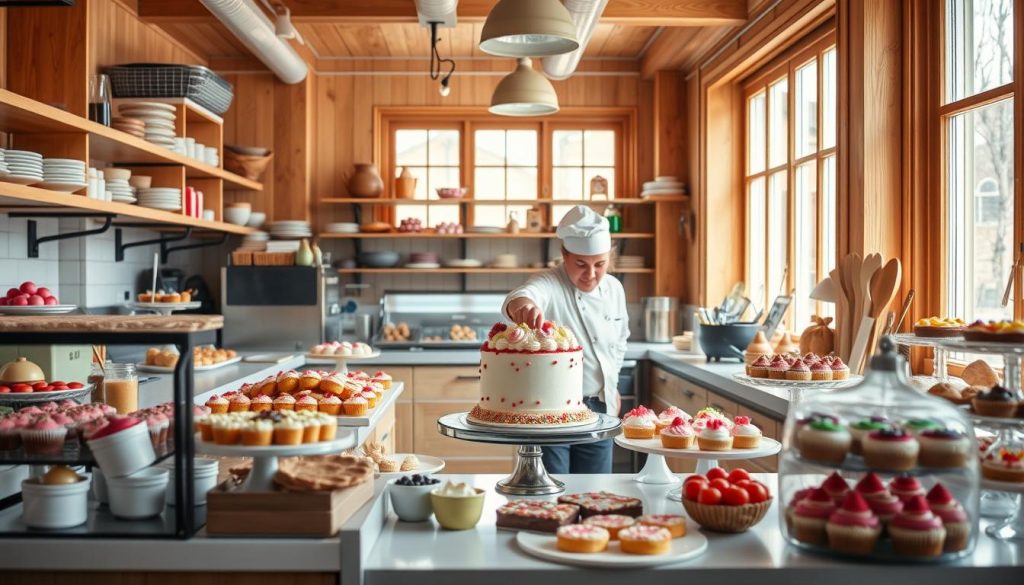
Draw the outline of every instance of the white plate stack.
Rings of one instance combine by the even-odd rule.
[[[122,179],[106,179],[106,190],[110,192],[112,201],[117,202],[131,204],[136,203],[136,199],[133,188],[129,185],[128,180]]]
[[[181,190],[176,188],[165,188],[153,187],[155,188],[141,189],[138,190],[138,202],[139,206],[168,211],[180,211],[182,206],[182,197]]]
[[[10,172],[7,166],[5,155],[5,150],[0,147],[0,178],[7,176]]]
[[[3,181],[23,185],[30,185],[44,181],[44,176],[41,154],[29,151],[17,150],[6,150],[4,155],[5,163],[10,174]]]
[[[265,247],[266,251],[270,253],[282,253],[297,252],[301,246],[301,242],[294,240],[280,240],[278,241],[270,241],[266,242]]]
[[[333,222],[335,223],[330,223],[325,227],[325,231],[329,233],[337,233],[341,234],[348,233],[359,233],[359,224],[348,222]]]
[[[144,121],[144,137],[147,141],[172,150],[175,144],[175,129],[176,111],[174,105],[155,102],[127,102],[119,104],[119,112],[122,117],[137,119]]]
[[[641,197],[672,196],[680,196],[685,194],[684,184],[676,177],[672,176],[658,176],[654,181],[644,182]]]
[[[270,227],[270,236],[274,239],[296,239],[307,238],[312,236],[311,228],[308,222],[297,220],[281,221],[273,222]]]
[[[618,257],[615,263],[615,268],[633,269],[642,268],[645,266],[645,258],[642,256],[623,255]]]
[[[44,181],[36,186],[47,189],[65,192],[77,191],[87,187],[86,166],[83,161],[71,159],[46,158],[42,162]]]
[[[259,231],[246,235],[243,239],[242,244],[235,250],[240,251],[254,252],[255,251],[265,251],[270,237],[267,232]]]

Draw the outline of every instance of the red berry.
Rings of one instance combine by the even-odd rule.
[[[69,389],[79,389],[84,388],[84,384],[77,382],[72,382],[67,385]]]
[[[710,486],[717,488],[723,492],[728,488],[732,487],[728,480],[723,478],[717,478],[710,481]]]
[[[21,293],[20,289],[16,288],[11,288],[7,291],[6,298],[10,299],[15,297],[21,294]]]
[[[737,486],[732,486],[723,492],[722,500],[725,505],[738,506],[750,503],[750,496],[746,490]]]
[[[7,386],[1,385],[0,386],[0,394],[5,393],[9,393],[11,392],[11,388]]]
[[[735,484],[739,481],[744,479],[748,480],[751,479],[749,473],[745,470],[741,468],[737,468],[730,471],[727,478],[730,482]]]
[[[741,487],[748,493],[750,503],[760,503],[768,500],[770,497],[768,489],[762,484],[755,482],[750,482]]]
[[[700,492],[708,487],[709,487],[707,480],[699,476],[695,476],[701,478],[699,479],[685,482],[682,489],[684,498],[690,501],[697,501]]]
[[[25,294],[30,295],[36,294],[37,290],[37,286],[31,281],[26,281],[20,285],[20,291]]]
[[[37,288],[36,294],[41,297],[46,298],[53,296],[51,292],[48,288],[44,287]]]
[[[713,487],[707,487],[700,491],[697,498],[698,503],[708,505],[718,505],[722,500],[722,493],[720,490]]]
[[[28,304],[34,306],[40,306],[45,304],[45,300],[37,294],[32,294],[28,300]]]
[[[707,481],[706,477],[700,474],[694,474],[689,476],[684,480],[684,484],[693,481]]]
[[[12,387],[12,391],[16,393],[28,393],[33,391],[33,387],[28,384],[14,384]]]
[[[708,471],[706,475],[709,480],[713,480],[718,478],[727,479],[728,477],[728,472],[720,467],[715,467]]]

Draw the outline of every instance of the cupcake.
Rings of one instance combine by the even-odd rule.
[[[969,519],[961,504],[955,500],[947,488],[940,483],[936,483],[926,496],[926,500],[932,512],[941,519],[946,531],[946,535],[943,548],[944,552],[957,552],[967,548],[971,531],[971,527]]]
[[[792,365],[786,373],[786,379],[792,381],[810,381],[812,378],[811,369],[802,361],[798,361]]]
[[[933,429],[938,429],[942,428],[942,425],[935,421],[928,419],[911,419],[906,421],[901,425],[904,430],[918,438],[923,431]]]
[[[888,528],[896,554],[913,557],[936,557],[943,553],[946,532],[942,520],[932,512],[923,496],[914,496],[905,503],[903,511],[893,519]]]
[[[251,400],[243,394],[239,393],[230,398],[228,412],[248,412],[251,404]]]
[[[725,422],[719,419],[711,419],[706,423],[705,428],[697,434],[697,442],[700,449],[707,451],[727,451],[732,449],[734,440]]]
[[[62,452],[67,431],[66,427],[56,422],[49,416],[41,415],[21,429],[21,441],[26,454],[32,455],[58,453]]]
[[[850,371],[848,365],[847,367],[839,357],[835,357],[830,366],[832,370],[832,380],[845,380],[849,378]]]
[[[884,496],[888,491],[881,479],[875,472],[870,472],[857,482],[854,488],[865,500],[869,501],[876,498]]]
[[[268,396],[260,394],[251,399],[250,408],[250,412],[259,412],[272,410],[273,404],[273,400]]]
[[[836,507],[832,497],[820,488],[814,490],[797,502],[792,515],[793,535],[799,541],[810,544],[821,545],[827,545],[827,538],[826,525]]]
[[[899,498],[891,493],[886,488],[877,474],[870,472],[856,484],[855,491],[863,497],[874,514],[878,516],[884,527],[902,510],[903,504]]]
[[[629,411],[625,416],[623,420],[623,433],[626,438],[635,439],[650,439],[654,437],[657,421],[657,417],[654,412],[641,405]]]
[[[731,419],[727,417],[720,411],[713,407],[705,407],[696,413],[690,423],[694,427],[695,431],[699,431],[706,427],[707,423],[712,420],[720,420],[725,425],[726,429],[731,429],[732,425]]]
[[[320,423],[320,441],[333,441],[336,437],[338,422],[336,418],[332,415],[328,415],[323,413],[320,413],[316,416]]]
[[[975,413],[982,416],[1003,417],[1014,417],[1019,404],[1016,395],[1012,392],[1000,385],[996,385],[986,392],[980,392],[974,396],[971,403]]]
[[[731,432],[733,437],[733,448],[738,449],[753,449],[759,446],[762,436],[762,431],[757,427],[751,423],[750,417],[746,416],[736,416],[734,419],[734,425]]]
[[[167,417],[158,412],[149,415],[145,419],[149,431],[152,444],[156,448],[163,446],[167,441],[168,435],[169,421]]]
[[[252,386],[255,389],[256,393],[271,396],[277,393],[277,376],[270,376]]]
[[[368,409],[372,409],[376,407],[378,399],[377,395],[371,387],[365,387],[360,395],[367,400],[368,405]]]
[[[313,397],[309,395],[305,395],[295,401],[294,411],[318,411],[318,401]]]
[[[300,381],[300,377],[297,371],[291,370],[290,370],[279,373],[275,381],[276,383],[276,391],[284,393],[292,393],[298,389]]]
[[[206,401],[205,405],[211,409],[211,413],[216,414],[222,414],[228,412],[229,404],[229,400],[217,395],[213,395]]]
[[[747,375],[754,378],[769,378],[769,369],[771,365],[771,355],[761,355],[752,363],[746,367]]]
[[[791,365],[787,361],[783,355],[776,355],[773,359],[768,369],[769,379],[783,380],[787,379],[787,373]]]
[[[838,472],[834,472],[822,483],[821,487],[833,500],[838,505],[842,503],[846,496],[850,491],[849,485],[846,480],[839,475]]]
[[[890,424],[887,418],[879,416],[874,416],[867,419],[863,419],[855,422],[848,427],[852,438],[851,445],[851,452],[858,455],[863,454],[862,445],[863,438],[872,432],[888,428]]]
[[[213,433],[212,418],[209,415],[201,417],[195,419],[195,425],[197,430],[200,434],[201,440],[208,442],[213,442]]]
[[[319,418],[315,416],[311,416],[302,418],[303,430],[303,434],[302,443],[312,443],[319,442],[320,438],[320,428],[321,424]]]
[[[826,363],[819,361],[814,361],[814,364],[807,364],[811,373],[811,380],[816,381],[831,381],[833,378],[833,373],[831,367]],[[807,363],[805,358],[805,364]]]
[[[971,454],[971,444],[969,439],[965,434],[953,429],[937,428],[923,431],[917,438],[920,446],[919,459],[919,464],[924,467],[941,468],[953,468],[965,466],[968,458]]]
[[[812,352],[808,352],[803,355],[801,359],[810,367],[814,365],[822,362],[822,359],[816,354]],[[831,376],[828,378],[831,379]]]
[[[319,387],[320,391],[337,395],[341,395],[344,389],[345,379],[341,376],[336,374],[332,374],[322,378]]]
[[[799,450],[801,457],[808,460],[835,464],[841,464],[848,453],[852,439],[850,433],[841,425],[826,419],[817,419],[802,427],[797,433]]]
[[[384,390],[389,390],[392,386],[393,380],[392,376],[383,371],[377,371],[372,378],[373,381],[380,384]]]
[[[871,468],[890,471],[903,471],[911,469],[916,465],[920,447],[918,441],[910,434],[900,428],[888,428],[869,433],[862,441],[863,452],[865,463]]]
[[[353,396],[343,402],[344,413],[349,416],[365,416],[368,409],[367,401],[360,396]]]
[[[1002,447],[997,450],[990,450],[984,457],[982,464],[982,475],[987,479],[997,481],[1014,482],[1019,483],[1024,481],[1024,450],[1013,450]]]
[[[276,445],[298,445],[302,443],[304,431],[304,426],[299,420],[291,418],[284,418],[273,425],[273,443]]]
[[[303,390],[314,390],[318,388],[322,380],[320,373],[314,370],[307,370],[301,374],[299,382],[299,388]]]
[[[838,425],[840,421],[837,417],[820,413],[812,413],[795,421],[795,431],[793,437],[793,447],[799,447],[799,435],[801,430],[816,420],[824,420]]]
[[[220,416],[214,418],[213,425],[213,438],[215,443],[219,445],[231,445],[238,444],[241,440],[241,433],[243,425],[240,419]]]
[[[797,504],[812,493],[816,488],[807,488],[796,491],[786,507],[784,513],[787,530],[788,532],[792,533],[794,532],[793,521],[793,517]]]
[[[891,493],[900,499],[904,504],[912,498],[918,496],[925,496],[925,491],[920,483],[915,477],[908,475],[899,475],[890,482],[889,489]]]
[[[8,416],[0,419],[0,450],[13,450],[18,449],[21,445],[21,428],[15,416]]]
[[[670,406],[659,414],[656,423],[656,435],[666,428],[673,424],[674,420],[677,418],[682,418],[687,422],[691,420],[690,416],[682,410],[674,406]]]
[[[695,433],[690,424],[681,417],[676,417],[670,425],[661,432],[661,440],[663,447],[674,449],[687,449],[692,447],[695,437]]]
[[[270,420],[257,418],[246,423],[241,429],[240,435],[242,444],[248,446],[267,446],[272,445],[274,425]]]
[[[290,411],[295,409],[296,399],[292,396],[288,394],[282,394],[273,400],[273,411]]]
[[[338,396],[332,395],[325,397],[318,402],[318,411],[333,416],[337,416],[341,410],[342,406],[342,401]]]
[[[856,491],[847,494],[843,500],[840,508],[831,514],[826,525],[826,530],[829,547],[841,553],[856,555],[866,555],[871,553],[881,533],[881,524],[878,517],[871,511],[867,503]]]

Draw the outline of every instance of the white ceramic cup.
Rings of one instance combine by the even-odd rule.
[[[409,486],[397,485],[397,479],[389,482],[388,490],[392,506],[399,519],[406,522],[420,522],[428,520],[433,514],[433,508],[429,493],[438,488],[440,484],[434,484],[419,486]]]
[[[69,528],[83,524],[87,521],[88,509],[87,504],[90,481],[88,474],[79,474],[84,478],[77,483],[49,485],[40,483],[36,478],[22,481],[23,519],[26,525],[34,528],[55,529]]]
[[[166,492],[170,474],[167,469],[160,467],[150,467],[127,476],[107,478],[110,511],[118,518],[137,519],[153,517],[163,513],[166,501]]]
[[[156,457],[150,438],[147,424],[140,422],[117,433],[87,442],[99,466],[103,470],[108,486],[115,477],[120,477],[129,475],[147,467],[155,461]]]
[[[219,463],[216,459],[194,458],[193,488],[195,501],[194,506],[201,506],[206,504],[207,492],[216,487],[219,468]],[[165,461],[161,466],[169,470],[169,478],[166,489],[166,500],[168,505],[176,506],[175,471],[173,458]]]
[[[202,213],[202,217],[204,220],[213,221],[215,220],[215,212],[210,209],[205,209]]]

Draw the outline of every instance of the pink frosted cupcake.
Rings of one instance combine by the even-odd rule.
[[[273,410],[277,411],[288,410],[295,410],[296,400],[293,396],[286,394],[282,394],[273,400]]]
[[[237,394],[230,397],[228,412],[247,412],[250,410],[251,402],[250,398],[242,394]]]
[[[62,452],[67,431],[66,427],[56,422],[48,416],[38,418],[21,430],[21,438],[26,454],[45,454]]]
[[[867,503],[860,494],[854,491],[848,493],[842,502],[841,507],[832,513],[826,526],[827,535],[829,546],[833,549],[847,554],[860,555],[867,555],[873,550],[881,532],[881,525],[879,519],[870,509]]]
[[[13,450],[18,449],[21,445],[21,428],[16,417],[9,416],[0,419],[0,450]]]
[[[65,437],[65,441],[69,442],[73,442],[77,440],[77,435],[76,426],[74,420],[63,412],[57,411],[50,416],[58,424],[64,426],[67,430]]]
[[[310,395],[306,395],[296,401],[294,407],[294,411],[302,411],[306,410],[311,411],[318,411],[318,403],[316,399]]]
[[[944,552],[958,552],[968,547],[971,530],[971,525],[968,517],[962,505],[956,500],[945,486],[940,483],[936,483],[926,496],[926,500],[933,513],[941,519],[946,532],[944,543]]]
[[[328,414],[334,416],[338,415],[342,408],[342,400],[337,396],[331,395],[325,397],[319,401],[318,406],[319,412]]]
[[[151,441],[154,447],[157,448],[165,444],[167,440],[169,423],[167,417],[158,412],[149,415],[145,419],[150,435]]]
[[[268,411],[272,409],[273,405],[273,399],[266,395],[261,394],[251,399],[250,411],[255,412]]]

